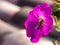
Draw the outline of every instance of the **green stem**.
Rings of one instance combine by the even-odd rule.
[[[54,45],[58,45],[57,42],[57,40],[52,40],[52,41]]]

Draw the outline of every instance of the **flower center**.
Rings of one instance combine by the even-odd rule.
[[[38,23],[36,27],[35,28],[35,29],[39,29],[40,27],[44,25],[44,19],[43,18],[36,15],[32,15],[37,19],[38,19],[39,22]]]
[[[44,21],[42,17],[41,19],[40,17],[38,25],[37,24],[36,29],[38,29],[42,26],[44,25]]]

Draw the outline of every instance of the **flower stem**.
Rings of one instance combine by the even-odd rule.
[[[52,40],[52,41],[54,45],[58,45],[57,42],[57,40]]]

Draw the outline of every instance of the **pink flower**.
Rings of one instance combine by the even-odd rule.
[[[51,32],[53,25],[52,10],[52,9],[49,5],[44,3],[44,4],[37,5],[29,14],[27,19],[25,23],[26,31],[28,37],[31,38],[31,42],[36,43],[34,42],[38,42],[41,37],[46,36]]]

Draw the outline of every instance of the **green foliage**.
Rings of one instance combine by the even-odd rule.
[[[57,9],[52,13],[59,18],[60,18],[60,8]]]
[[[60,0],[56,0],[56,2],[60,3]]]
[[[56,26],[55,24],[56,28],[56,31],[60,32],[60,1],[59,0],[55,0],[57,1],[56,4],[56,8],[53,13],[55,21],[55,22]]]
[[[54,15],[55,22],[56,26],[55,24],[56,28],[56,31],[59,32],[60,32],[60,18],[58,18],[55,16]]]
[[[57,40],[52,40],[52,41],[54,45],[58,45],[57,42]]]
[[[57,8],[60,8],[60,3],[57,2],[56,4]]]

